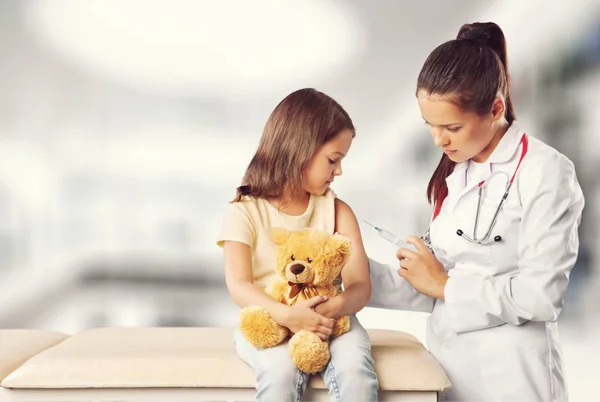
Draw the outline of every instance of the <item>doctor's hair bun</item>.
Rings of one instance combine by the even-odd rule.
[[[489,39],[491,35],[486,26],[475,26],[476,22],[475,24],[466,24],[462,26],[456,39],[464,39],[480,41],[485,41]]]
[[[481,22],[477,23],[464,24],[459,31],[456,38],[458,40],[470,40],[478,43],[482,45],[488,46],[494,50],[506,68],[507,68],[507,61],[506,42],[504,34],[501,28],[496,24],[492,22]]]

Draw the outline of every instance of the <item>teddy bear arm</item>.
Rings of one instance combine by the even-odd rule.
[[[248,341],[255,347],[260,349],[272,347],[278,345],[287,337],[289,333],[288,329],[278,324],[268,312],[264,308],[257,306],[249,306],[241,310],[240,317],[240,329]],[[265,288],[265,293],[278,302],[283,291],[285,284],[276,279]]]
[[[284,282],[281,278],[277,278],[270,282],[269,285],[265,288],[265,292],[274,300],[280,302],[281,301],[286,291],[288,286],[286,282]]]
[[[337,337],[349,331],[350,329],[350,317],[347,315],[346,315],[338,317],[335,321],[331,337]]]

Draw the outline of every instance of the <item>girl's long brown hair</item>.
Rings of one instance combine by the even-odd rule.
[[[492,22],[466,24],[461,27],[456,38],[437,47],[427,58],[418,77],[417,94],[421,91],[431,94],[448,96],[460,109],[484,115],[489,113],[496,97],[500,94],[505,100],[505,117],[510,125],[516,118],[510,92],[510,84],[505,37],[500,27]],[[446,179],[453,171],[456,164],[443,153],[440,161],[429,182],[427,189],[427,198],[438,210],[448,193]]]
[[[280,102],[273,111],[267,121],[257,149],[247,168],[240,187],[238,187],[233,202],[241,201],[244,196],[259,198],[276,197],[293,194],[301,189],[303,173],[308,166],[315,152],[323,145],[344,130],[351,130],[354,136],[355,128],[348,114],[335,100],[323,93],[311,88],[304,88],[291,93]]]

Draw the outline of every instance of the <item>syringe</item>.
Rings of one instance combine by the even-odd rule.
[[[405,247],[406,243],[398,237],[392,233],[387,230],[374,225],[365,220],[363,221],[375,229],[379,234],[382,237],[391,243],[399,247]]]

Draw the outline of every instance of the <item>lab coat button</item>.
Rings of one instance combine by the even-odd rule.
[[[443,343],[443,348],[446,349],[448,349],[448,343],[446,342]]]

